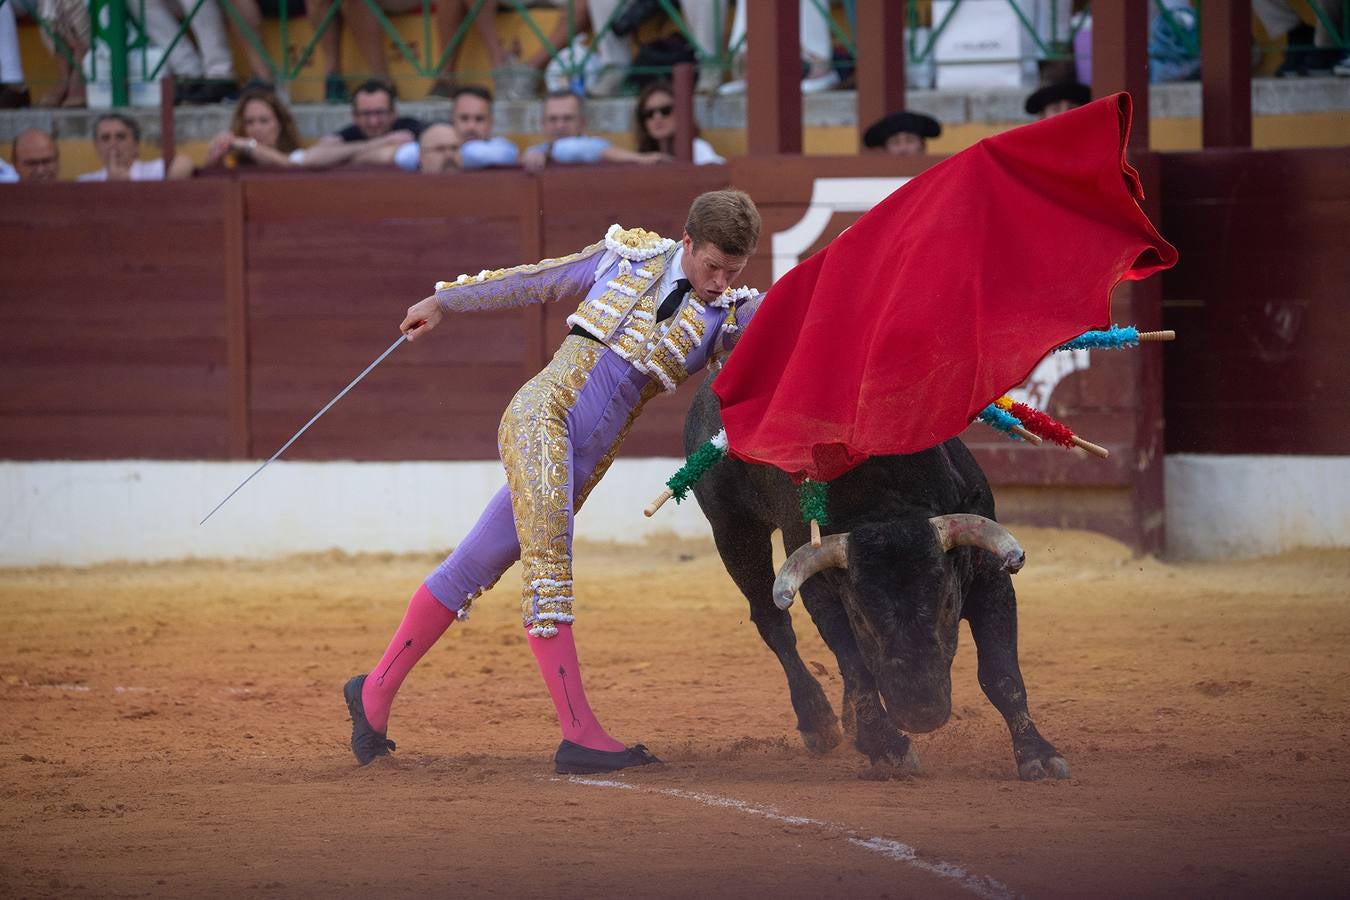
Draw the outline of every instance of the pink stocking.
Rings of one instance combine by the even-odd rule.
[[[621,751],[626,747],[608,735],[589,707],[581,681],[578,659],[571,624],[557,623],[557,635],[548,638],[526,635],[554,703],[563,737],[570,742],[592,749],[606,751]]]
[[[375,668],[371,670],[363,685],[362,700],[367,720],[380,733],[386,732],[391,707],[395,696],[405,677],[416,663],[456,619],[456,614],[441,604],[423,583],[411,598],[407,612],[383,657]]]

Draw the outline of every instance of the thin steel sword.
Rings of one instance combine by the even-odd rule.
[[[407,339],[407,334],[402,335],[337,395],[322,408],[302,427],[270,458],[256,469],[221,501],[199,522],[199,526],[203,524],[232,497],[265,468],[278,457],[337,402]]]

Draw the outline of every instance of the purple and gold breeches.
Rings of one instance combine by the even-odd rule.
[[[556,624],[573,622],[572,547],[574,514],[607,469],[643,405],[660,390],[649,378],[599,342],[581,336],[568,336],[547,366],[519,390],[505,411],[499,430],[499,449],[508,483],[496,493],[469,534],[424,582],[433,595],[450,610],[463,613],[471,601],[495,583],[518,558],[524,564],[522,614],[531,634],[547,637],[557,633]]]

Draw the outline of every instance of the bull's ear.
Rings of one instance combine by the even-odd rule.
[[[825,535],[819,547],[804,544],[790,555],[778,573],[773,589],[773,600],[779,609],[785,610],[789,608],[802,584],[813,575],[827,568],[836,567],[846,569],[848,564],[848,533]]]
[[[986,550],[997,557],[1005,570],[1015,573],[1021,569],[1025,561],[1025,553],[1019,543],[1009,531],[994,520],[971,514],[949,514],[929,518],[939,544],[945,552],[956,546],[971,546]]]

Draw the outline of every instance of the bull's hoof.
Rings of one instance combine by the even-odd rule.
[[[843,737],[837,721],[832,721],[827,726],[815,731],[809,731],[803,730],[801,733],[804,744],[811,753],[818,755],[826,754],[842,743]]]
[[[898,758],[890,754],[886,754],[875,759],[870,766],[862,770],[859,774],[859,778],[863,780],[879,781],[907,779],[916,774],[919,768],[919,757],[912,745],[903,756]]]
[[[1022,781],[1038,781],[1050,777],[1057,779],[1067,779],[1071,776],[1068,764],[1061,756],[1051,756],[1044,760],[1038,759],[1027,760],[1019,766],[1019,775]]]

